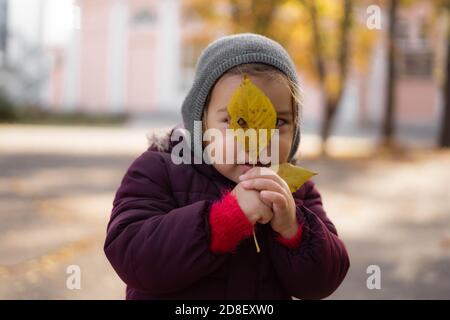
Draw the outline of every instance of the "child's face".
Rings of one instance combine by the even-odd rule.
[[[274,80],[267,77],[249,75],[250,80],[261,90],[262,90],[271,101],[277,113],[277,122],[276,127],[279,131],[279,162],[283,163],[287,161],[291,147],[295,127],[292,103],[292,96],[287,82]],[[225,75],[215,84],[212,90],[210,102],[203,119],[204,125],[207,129],[213,128],[218,129],[225,135],[225,131],[228,127],[229,116],[227,110],[228,103],[234,92],[242,82],[242,75]],[[235,182],[239,182],[239,176],[249,170],[252,166],[243,164],[237,164],[236,147],[235,150],[235,164],[214,164],[214,166],[222,175]],[[224,143],[223,148],[224,155],[226,147]],[[267,149],[270,150],[270,144]]]

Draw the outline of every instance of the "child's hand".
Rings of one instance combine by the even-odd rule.
[[[296,217],[296,206],[292,195],[286,182],[272,170],[267,168],[255,167],[246,172],[245,174],[240,177],[242,187],[249,190],[256,190],[260,191],[259,195],[261,200],[266,204],[272,208],[274,216],[271,221],[271,226],[273,230],[279,233],[286,238],[290,238],[294,236],[298,229],[298,225]]]
[[[242,187],[242,183],[239,183],[231,192],[236,198],[240,207],[247,217],[250,222],[254,225],[257,222],[263,224],[267,223],[272,220],[273,214],[272,209],[263,202],[258,191],[252,190],[247,190]]]

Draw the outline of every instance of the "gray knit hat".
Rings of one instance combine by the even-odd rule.
[[[185,129],[186,128],[192,136],[191,147],[195,150],[202,150],[202,129],[194,131],[194,121],[201,121],[205,104],[209,93],[218,79],[228,70],[240,64],[253,63],[261,63],[273,66],[281,71],[294,83],[298,86],[298,79],[295,66],[285,49],[278,43],[266,37],[256,34],[246,33],[222,37],[208,45],[201,55],[197,63],[194,83],[182,105],[182,115]],[[289,156],[290,161],[295,154],[300,141],[300,106],[297,106],[299,115],[297,118],[297,129],[294,135],[292,146]],[[195,144],[198,148],[193,148]]]

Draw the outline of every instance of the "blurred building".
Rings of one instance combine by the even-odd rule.
[[[0,11],[5,17],[0,24],[0,46],[2,38],[5,44],[0,50],[7,62],[2,65],[0,73],[0,82],[12,98],[19,103],[32,103],[59,110],[72,110],[77,109],[95,112],[141,112],[158,110],[164,112],[177,111],[183,95],[180,74],[179,24],[180,0],[95,0],[0,0]]]
[[[201,51],[208,41],[224,34],[224,30],[211,30],[195,17],[183,16],[181,0],[0,0],[0,25],[0,49],[5,61],[0,70],[0,84],[6,85],[10,94],[20,100],[35,100],[42,105],[59,110],[82,110],[96,112],[121,112],[144,113],[154,111],[171,113],[178,112],[183,98],[193,78],[195,63]],[[397,104],[397,119],[402,122],[428,126],[437,124],[442,102],[440,87],[436,75],[444,50],[444,27],[438,27],[429,32],[433,8],[430,2],[420,2],[406,8],[399,9],[397,28],[398,57],[396,94]],[[345,127],[380,123],[384,113],[385,75],[387,51],[385,36],[380,36],[370,60],[368,73],[352,70],[336,122]],[[319,123],[321,115],[319,89],[304,79],[306,107],[304,111],[305,123]],[[389,20],[383,16],[383,34]]]
[[[443,101],[441,85],[438,80],[440,71],[444,68],[445,58],[445,22],[436,17],[434,29],[432,25],[435,13],[432,2],[419,2],[414,5],[398,9],[398,17],[396,21],[396,82],[395,93],[396,117],[399,122],[408,125],[427,127],[436,126],[439,122]],[[366,75],[357,75],[359,108],[355,114],[361,123],[365,124],[370,123],[375,124],[380,122],[384,114],[385,83],[387,58],[387,38],[385,34],[379,39],[374,49],[369,70]],[[386,16],[383,21],[388,21]]]
[[[155,0],[97,0],[78,0],[78,4],[81,12],[81,29],[75,35],[72,55],[79,67],[79,74],[72,73],[72,80],[77,81],[79,85],[77,101],[71,102],[87,110],[119,112],[169,111],[179,107],[182,96],[180,89],[180,25],[180,4],[178,0],[159,1]]]

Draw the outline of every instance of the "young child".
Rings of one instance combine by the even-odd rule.
[[[297,192],[291,193],[286,183],[276,174],[263,174],[261,167],[247,164],[208,164],[204,163],[175,164],[171,156],[172,149],[179,143],[167,136],[166,140],[151,144],[148,150],[133,162],[123,179],[115,198],[104,248],[107,257],[118,274],[127,285],[126,299],[290,299],[294,297],[301,299],[321,299],[333,293],[342,282],[349,268],[349,260],[344,244],[338,237],[334,226],[325,213],[320,195],[313,182],[308,180]],[[270,99],[277,113],[276,127],[279,131],[279,162],[292,162],[300,140],[300,110],[298,81],[295,68],[287,52],[276,42],[260,35],[250,34],[238,34],[219,39],[206,48],[198,61],[194,83],[182,106],[184,127],[192,136],[189,152],[204,148],[201,130],[194,130],[194,121],[202,121],[203,130],[213,128],[225,132],[229,121],[227,106],[232,94],[240,84],[244,73]],[[261,250],[256,252],[253,231]]]

